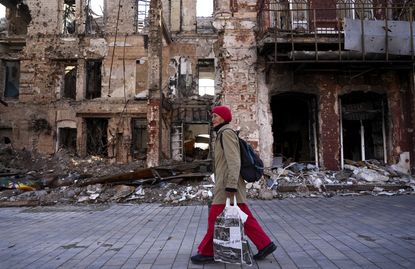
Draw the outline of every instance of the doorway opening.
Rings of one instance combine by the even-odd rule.
[[[177,123],[172,126],[171,136],[171,150],[173,159],[179,161],[191,162],[197,160],[204,160],[208,158],[210,146],[210,134],[209,124],[199,123]]]
[[[87,136],[87,153],[90,155],[94,155],[106,157],[108,156],[108,119],[96,118],[86,118]]]
[[[133,118],[132,121],[132,145],[131,149],[133,158],[136,159],[144,160],[146,158],[147,152],[148,135],[147,128],[147,119],[145,118]]]
[[[77,132],[77,128],[70,128],[64,127],[66,128],[58,128],[58,148],[63,148],[69,151],[69,152],[76,153]]]
[[[385,117],[386,113],[385,96],[380,94],[369,92],[353,92],[340,97],[341,105],[341,126],[342,130],[341,135],[342,145],[342,164],[345,159],[355,161],[374,159],[386,162],[386,124]]]
[[[273,123],[272,128],[274,136],[273,154],[276,157],[282,158],[284,162],[306,162],[318,164],[317,149],[317,128],[316,124],[317,120],[316,98],[314,95],[302,93],[282,93],[284,94],[274,95],[271,99],[271,107],[273,118]]]

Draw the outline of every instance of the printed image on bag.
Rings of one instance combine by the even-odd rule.
[[[234,206],[230,206],[227,200],[227,205],[221,214],[217,218],[215,222],[213,243],[214,247],[214,260],[221,262],[235,264],[243,264],[252,265],[252,253],[246,236],[244,232],[243,222],[240,215],[242,211],[237,207],[235,199]]]

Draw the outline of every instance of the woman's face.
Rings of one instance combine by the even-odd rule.
[[[222,117],[215,113],[213,113],[212,116],[212,123],[213,127],[214,127],[224,122],[224,119]]]

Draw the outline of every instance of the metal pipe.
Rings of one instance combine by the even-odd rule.
[[[382,131],[383,145],[384,163],[387,163],[387,157],[386,140],[386,134],[385,117],[384,100],[382,100]]]
[[[342,110],[341,99],[339,98],[339,107],[340,125],[340,163],[341,169],[344,169],[344,157],[343,140],[343,135],[342,114]]]
[[[361,149],[362,161],[365,161],[365,141],[364,136],[365,132],[363,122],[364,121],[360,120],[360,126],[361,142]]]
[[[318,39],[317,32],[316,15],[316,10],[317,9],[313,8],[313,25],[314,29],[315,43],[315,58],[317,62],[318,60],[318,48],[317,37]]]

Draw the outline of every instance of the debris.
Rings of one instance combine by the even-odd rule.
[[[150,203],[154,202],[178,205],[189,204],[207,204],[212,200],[214,187],[214,176],[211,170],[212,164],[211,160],[197,161],[190,163],[176,162],[156,167],[146,168],[143,162],[139,161],[122,165],[114,164],[102,157],[92,156],[82,159],[64,151],[59,151],[52,156],[38,155],[36,153],[0,147],[0,206],[48,205],[76,203],[106,203],[111,202]],[[331,197],[335,195],[401,195],[415,192],[415,180],[411,175],[402,173],[402,169],[373,160],[356,162],[345,159],[344,171],[324,171],[312,164],[288,163],[276,162],[274,166],[266,170],[263,179],[257,182],[247,184],[247,196],[251,199],[264,199],[306,197]],[[400,158],[405,161],[403,153]]]
[[[10,176],[2,177],[0,179],[0,190],[3,189],[16,189],[24,191],[33,191],[40,188],[40,184],[39,181],[34,180],[18,176],[19,175],[12,175],[14,176]]]
[[[391,165],[391,168],[396,171],[400,173],[408,175],[410,170],[410,157],[409,152],[402,152],[400,155],[399,163]]]
[[[354,170],[353,168],[353,173],[356,177],[357,179],[364,180],[370,182],[385,182],[389,180],[389,177],[381,175],[375,171],[365,168],[355,168]]]

